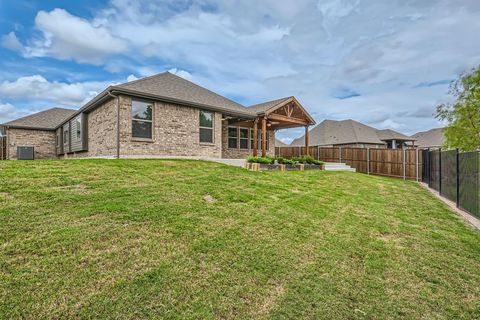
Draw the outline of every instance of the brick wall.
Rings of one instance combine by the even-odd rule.
[[[161,102],[155,101],[153,115],[153,128],[152,139],[148,141],[132,137],[132,101],[130,97],[121,95],[120,100],[121,118],[120,149],[121,157],[162,156],[194,156],[220,158],[222,150],[221,127],[222,117],[220,113],[214,113],[214,143],[210,144],[201,144],[199,141],[199,109]]]
[[[247,149],[243,149],[237,148],[233,149],[228,147],[228,124],[226,120],[222,125],[222,158],[231,158],[238,159],[245,158],[250,155],[253,155],[253,148]],[[275,132],[267,130],[268,137],[269,141],[269,146],[267,152],[267,156],[275,156]],[[260,147],[257,151],[257,156],[261,156],[262,151]]]
[[[17,146],[34,146],[35,159],[57,159],[56,152],[55,131],[34,130],[18,129],[8,128],[7,133],[8,153],[9,159],[16,160],[17,158]]]
[[[73,158],[96,157],[116,157],[117,151],[117,116],[116,99],[112,98],[101,105],[86,115],[87,125],[87,132],[88,138],[87,145],[88,151],[84,152],[71,153],[61,156],[61,158]]]

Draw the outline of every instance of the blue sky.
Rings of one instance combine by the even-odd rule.
[[[246,105],[286,96],[295,95],[319,122],[325,119],[354,119],[379,128],[390,128],[409,134],[441,125],[432,116],[436,105],[449,100],[448,91],[449,83],[459,75],[480,64],[480,42],[475,40],[480,32],[480,0],[418,0],[366,1],[362,0],[284,1],[269,0],[256,2],[244,1],[187,0],[146,2],[122,0],[102,1],[0,1],[0,123],[51,107],[78,108],[107,86],[168,70]],[[303,133],[301,128],[278,132],[278,136],[287,142]]]

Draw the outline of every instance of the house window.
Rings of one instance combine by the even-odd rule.
[[[228,148],[238,148],[238,132],[237,127],[228,127]]]
[[[240,149],[248,149],[249,145],[249,129],[247,128],[240,128],[239,131],[239,141]]]
[[[250,129],[250,148],[253,149],[254,147],[254,142],[255,144],[254,139],[255,141],[254,136],[254,129]]]
[[[153,113],[153,103],[145,101],[132,100],[132,137],[137,138],[152,139]]]
[[[77,140],[81,140],[81,133],[82,121],[81,116],[78,116],[76,119],[76,138]]]
[[[68,129],[64,129],[63,134],[63,139],[64,145],[67,145],[69,140],[69,134]]]
[[[201,110],[199,113],[200,138],[200,143],[213,143],[214,114],[212,112],[204,111]]]

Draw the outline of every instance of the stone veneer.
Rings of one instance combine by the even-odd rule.
[[[17,160],[17,146],[30,146],[34,147],[34,153],[35,159],[56,159],[56,142],[55,131],[37,130],[33,130],[9,128],[7,130],[7,134],[8,158],[12,160]]]
[[[253,149],[228,148],[228,124],[225,120],[222,126],[222,158],[231,158],[236,159],[245,158],[250,155],[253,155]],[[269,148],[267,150],[267,155],[273,157],[275,154],[275,132],[272,130],[267,130],[269,144]],[[262,152],[261,147],[257,151],[257,156],[261,156]]]

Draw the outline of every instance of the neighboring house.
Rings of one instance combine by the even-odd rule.
[[[157,75],[109,87],[77,111],[54,108],[3,124],[6,130],[9,159],[17,159],[19,147],[30,147],[34,149],[35,159],[46,159],[80,157],[161,157],[178,156],[216,158],[243,158],[251,154],[274,155],[275,141],[275,130],[283,128],[314,125],[315,121],[294,97],[288,97],[248,107],[235,102],[175,75],[166,72]]]
[[[309,145],[314,146],[319,146],[330,147],[334,146],[343,147],[370,148],[403,148],[406,142],[414,139],[397,132],[389,129],[385,130],[378,130],[353,120],[333,121],[335,120],[325,120],[310,131]],[[305,139],[303,136],[292,141],[291,146],[303,146]]]
[[[281,141],[282,140],[275,139],[275,146],[278,147],[287,147],[288,145]]]
[[[420,148],[440,148],[444,145],[445,141],[445,138],[443,132],[443,128],[435,128],[430,130],[422,132],[419,132],[411,136],[412,138],[416,139],[416,145]]]

